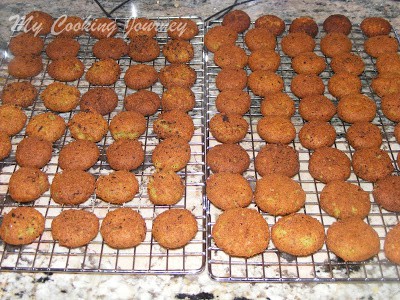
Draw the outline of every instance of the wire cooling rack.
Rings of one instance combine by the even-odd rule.
[[[398,281],[400,277],[400,271],[399,267],[389,262],[383,252],[384,239],[387,233],[399,220],[399,215],[382,209],[374,202],[370,192],[371,210],[366,221],[376,230],[379,236],[381,245],[379,254],[369,260],[362,262],[345,262],[328,250],[325,244],[320,251],[310,256],[304,257],[297,257],[279,252],[271,241],[266,251],[259,255],[248,259],[233,257],[229,256],[216,246],[210,234],[217,217],[223,212],[207,201],[207,265],[209,274],[213,279],[221,281],[268,282],[305,282]],[[388,152],[395,167],[395,174],[400,174],[399,169],[395,161],[400,151],[400,146],[395,140],[393,135],[394,123],[384,117],[380,108],[380,98],[375,95],[370,87],[371,81],[377,74],[374,65],[374,60],[363,51],[363,44],[365,39],[359,27],[354,25],[352,31],[349,36],[353,44],[353,51],[361,56],[366,66],[365,72],[361,75],[363,93],[375,100],[379,108],[376,117],[372,123],[378,125],[383,135],[383,143],[381,148]],[[308,163],[311,152],[302,147],[297,136],[291,144],[299,153],[300,171],[294,178],[302,187],[307,194],[305,206],[299,212],[309,215],[319,220],[326,230],[335,220],[324,212],[319,205],[319,198],[324,185],[311,177],[308,171]],[[248,153],[251,159],[251,164],[247,171],[243,174],[249,181],[254,191],[256,180],[261,178],[254,169],[254,160],[261,147],[266,144],[259,136],[256,129],[257,123],[262,116],[260,112],[260,106],[261,98],[254,95],[251,90],[246,89],[252,99],[250,111],[244,116],[250,125],[248,133],[240,144]],[[281,51],[281,35],[277,40],[277,51],[281,57],[281,64],[277,72],[284,79],[285,85],[284,91],[296,102],[296,112],[291,120],[298,133],[304,122],[298,113],[299,100],[290,92],[290,81],[296,74],[291,67],[291,59]],[[215,84],[215,79],[220,69],[214,64],[213,53],[206,52],[206,87],[208,100],[207,105],[207,121],[216,114],[215,99],[219,92]],[[343,122],[335,115],[331,122],[335,127],[337,135],[334,147],[343,151],[351,158],[354,152],[347,142],[345,136],[350,124]],[[330,59],[325,57],[328,68],[320,76],[325,84],[325,95],[337,104],[336,99],[327,92],[327,81],[333,73],[329,66]],[[349,182],[356,184],[368,192],[373,191],[373,184],[360,179],[352,172]],[[315,53],[324,57],[319,46],[321,38],[324,34],[320,25],[320,31],[316,38],[316,46]],[[208,149],[218,144],[207,129],[207,135],[206,144]],[[277,218],[260,211],[270,227],[277,222]],[[244,34],[240,34],[237,44],[243,48],[250,54],[244,43]],[[206,32],[212,27],[220,25],[220,21],[211,21],[205,25]],[[249,208],[257,208],[253,201]],[[251,70],[246,66],[246,70],[249,75]],[[207,168],[207,177],[212,172]]]
[[[104,244],[100,234],[86,246],[75,249],[62,248],[51,238],[51,221],[63,210],[75,207],[58,205],[52,200],[48,190],[40,199],[25,205],[34,207],[46,217],[45,230],[42,236],[32,244],[20,247],[7,245],[0,240],[0,270],[7,271],[93,272],[108,273],[163,274],[189,274],[203,271],[205,264],[205,243],[206,234],[205,225],[204,192],[205,168],[204,160],[205,146],[205,133],[204,70],[203,47],[204,28],[202,20],[197,17],[188,17],[197,23],[200,33],[191,41],[195,50],[195,57],[189,64],[197,72],[197,80],[192,89],[195,95],[196,103],[195,108],[189,113],[195,123],[195,133],[190,143],[191,149],[191,158],[187,167],[178,173],[185,183],[185,195],[173,208],[187,208],[195,215],[198,225],[198,231],[194,239],[183,248],[175,250],[165,250],[151,236],[152,220],[160,213],[170,208],[170,206],[155,206],[148,200],[147,183],[150,176],[155,170],[151,163],[151,152],[160,141],[153,132],[152,125],[160,111],[147,118],[147,131],[140,137],[145,153],[145,163],[134,171],[140,186],[139,192],[132,201],[123,205],[138,211],[145,219],[147,230],[145,241],[135,248],[123,250],[115,250]],[[9,178],[17,168],[15,161],[15,152],[18,142],[25,137],[25,129],[12,138],[12,151],[10,157],[0,162],[0,209],[1,215],[20,205],[12,200],[7,193]],[[123,110],[123,100],[126,95],[135,92],[126,87],[123,78],[128,67],[136,63],[126,56],[117,61],[122,69],[121,77],[112,87],[119,96],[118,107],[106,117],[108,123],[116,113]],[[88,171],[96,177],[112,171],[107,162],[105,152],[113,140],[109,132],[98,144],[101,154],[99,161]],[[94,212],[101,221],[109,211],[119,207],[99,200],[95,194],[77,208]],[[81,45],[78,56],[87,70],[96,59],[92,52],[92,46],[97,41],[87,34],[77,38]],[[58,154],[61,148],[72,140],[68,129],[63,137],[53,145],[53,156],[49,164],[43,169],[48,175],[50,183],[55,174],[61,171],[57,166]],[[54,81],[46,72],[49,60],[43,51],[44,71],[30,80],[40,94],[48,84]],[[166,31],[168,23],[175,17],[161,17],[152,19],[159,26],[156,38],[162,48],[169,38]],[[0,66],[1,87],[18,80],[8,75],[7,66],[11,56],[5,51]],[[47,111],[39,97],[31,107],[24,110],[29,120],[35,115]],[[83,95],[91,86],[84,77],[70,84],[78,88]],[[167,62],[161,53],[158,58],[149,64],[154,66],[158,72]],[[163,86],[158,82],[150,88],[160,96],[164,90]],[[59,114],[68,122],[79,109],[68,113]],[[44,38],[46,46],[54,37],[49,35]],[[120,25],[129,19],[116,19]],[[124,37],[121,29],[116,37]],[[11,36],[19,34],[18,28]]]

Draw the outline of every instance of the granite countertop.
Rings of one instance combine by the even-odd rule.
[[[30,273],[0,273],[0,299],[30,298],[45,299],[51,298],[60,299],[80,299],[84,298],[101,299],[169,299],[173,298],[184,299],[287,299],[317,298],[326,299],[332,298],[357,299],[389,299],[400,298],[400,285],[396,283],[336,283],[332,284],[302,283],[287,284],[283,283],[222,283],[211,280],[205,270],[198,275],[175,276],[159,275],[108,275],[86,274]],[[381,16],[387,18],[398,32],[400,28],[400,6],[398,1],[371,0],[345,1],[341,0],[319,1],[303,0],[299,1],[273,0],[266,2],[257,1],[241,6],[254,20],[262,14],[275,14],[287,20],[306,15],[313,16],[320,24],[329,14],[340,13],[348,15],[354,23],[359,23],[366,16]],[[54,16],[65,14],[102,16],[102,12],[93,0],[60,0],[53,2],[40,0],[27,3],[17,0],[3,0],[0,4],[0,48],[5,48],[10,35],[12,23],[9,18],[14,15],[22,16],[33,10],[43,10]],[[175,1],[155,0],[145,1],[141,0],[127,5],[113,14],[119,17],[129,17],[133,13],[149,17],[184,15],[195,15],[206,18],[224,7],[233,3],[233,0],[197,0]],[[123,1],[100,0],[108,11]]]

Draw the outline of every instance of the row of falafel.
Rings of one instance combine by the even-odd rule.
[[[261,104],[262,119],[257,123],[257,131],[260,137],[267,142],[255,158],[255,169],[263,177],[256,182],[254,197],[259,209],[275,216],[283,216],[272,226],[271,239],[278,250],[297,256],[307,256],[319,250],[325,242],[324,227],[319,221],[305,214],[296,213],[305,203],[306,195],[300,185],[290,178],[299,172],[298,153],[288,145],[295,137],[296,131],[289,118],[294,114],[294,101],[281,92],[284,87],[284,80],[275,73],[279,68],[280,58],[274,51],[276,47],[276,37],[272,34],[281,35],[285,29],[284,22],[275,16],[262,16],[255,23],[255,27],[246,32],[243,39],[251,53],[248,58],[244,50],[235,45],[239,33],[244,33],[250,27],[250,19],[244,11],[233,11],[223,18],[222,26],[213,27],[205,36],[205,44],[209,51],[214,52],[214,63],[222,69],[216,77],[216,86],[221,92],[216,99],[216,107],[220,113],[211,118],[209,126],[214,138],[221,143],[208,151],[207,162],[213,172],[207,181],[207,194],[210,201],[224,211],[217,219],[212,229],[212,235],[217,246],[232,256],[249,257],[263,252],[269,244],[269,229],[263,217],[255,211],[245,208],[252,202],[253,194],[249,182],[240,174],[246,171],[250,163],[249,155],[239,144],[248,133],[248,123],[242,116],[250,109],[251,99],[242,91],[247,85],[256,96],[265,97]],[[300,99],[300,114],[307,122],[299,132],[300,143],[306,148],[314,151],[309,162],[309,173],[316,179],[327,184],[321,194],[320,203],[322,209],[339,220],[328,228],[326,240],[328,248],[338,256],[347,261],[363,261],[379,253],[380,241],[378,235],[372,227],[361,220],[368,215],[371,206],[368,193],[356,185],[346,182],[351,172],[351,161],[344,152],[330,147],[336,140],[336,130],[328,122],[337,113],[344,122],[352,124],[347,133],[350,144],[357,150],[353,157],[353,169],[360,178],[372,182],[383,179],[375,188],[374,197],[382,207],[391,211],[398,211],[398,184],[398,176],[389,176],[395,170],[387,152],[379,149],[382,139],[379,127],[370,123],[375,117],[377,108],[374,101],[361,93],[362,84],[358,76],[364,72],[364,62],[358,55],[351,53],[352,43],[347,36],[351,31],[351,22],[344,15],[332,15],[324,22],[323,27],[327,33],[321,40],[321,50],[326,57],[332,57],[330,64],[335,74],[328,80],[329,91],[340,101],[337,108],[324,94],[325,87],[318,75],[326,69],[325,59],[314,53],[315,43],[313,39],[318,34],[318,26],[312,18],[298,18],[290,25],[289,34],[283,37],[280,44],[282,52],[292,58],[292,68],[297,74],[291,82],[291,92]],[[361,30],[369,38],[365,43],[365,51],[373,57],[389,54],[397,58],[398,44],[394,38],[387,36],[391,30],[390,24],[382,18],[366,18],[361,24]],[[395,250],[399,231],[397,225],[388,236],[384,247],[386,256],[393,262],[399,263],[399,252]],[[248,64],[252,72],[248,77],[243,68]],[[381,43],[388,44],[382,50]]]
[[[64,136],[66,128],[63,118],[52,112],[63,113],[74,111],[79,103],[82,111],[74,113],[68,124],[71,136],[76,139],[63,147],[58,156],[58,165],[64,171],[56,174],[50,188],[51,197],[57,203],[65,205],[78,205],[88,200],[95,190],[97,196],[109,203],[122,204],[132,200],[139,190],[139,184],[134,174],[130,172],[143,164],[145,156],[141,143],[137,140],[147,129],[146,117],[157,112],[161,103],[164,110],[152,124],[154,132],[163,141],[156,146],[152,154],[152,161],[158,171],[151,176],[148,185],[148,197],[156,205],[172,205],[180,201],[185,190],[182,180],[175,172],[184,168],[190,159],[190,141],[194,133],[193,121],[187,113],[195,106],[195,97],[190,88],[196,81],[196,72],[185,63],[193,59],[193,48],[188,41],[198,33],[197,25],[189,19],[178,19],[174,21],[192,26],[165,45],[163,53],[171,64],[162,69],[159,76],[154,67],[144,64],[133,65],[126,71],[125,82],[128,87],[139,91],[128,96],[124,102],[126,111],[117,113],[109,124],[102,115],[109,115],[118,105],[118,95],[109,87],[96,87],[91,89],[80,98],[80,91],[75,87],[59,82],[50,83],[41,94],[45,108],[53,111],[35,115],[30,121],[25,132],[29,135],[18,144],[16,151],[16,161],[21,167],[10,176],[9,189],[10,197],[19,202],[32,202],[49,189],[47,175],[39,169],[45,166],[52,157],[52,143]],[[155,37],[156,29],[140,31],[140,26],[133,36],[129,49],[123,39],[110,37],[114,31],[106,36],[90,32],[92,36],[100,39],[92,49],[101,59],[93,64],[86,74],[87,81],[94,85],[113,85],[119,78],[120,68],[116,60],[128,53],[137,62],[150,62],[158,57],[160,49]],[[139,213],[129,208],[118,208],[105,215],[100,231],[106,244],[117,249],[134,247],[144,241],[146,234],[146,223]],[[53,238],[63,246],[73,248],[84,246],[98,235],[99,221],[95,214],[82,210],[68,209],[53,219],[51,226]],[[197,234],[197,222],[194,215],[186,209],[169,209],[155,218],[153,223],[152,234],[161,246],[171,249],[182,247]],[[46,46],[46,54],[53,60],[46,70],[53,79],[65,82],[79,80],[84,70],[84,64],[76,57],[80,47],[74,38],[83,32],[68,32],[58,37]],[[32,243],[44,230],[44,218],[33,207],[19,207],[6,214],[0,233],[5,242],[16,245]],[[14,135],[23,129],[27,117],[18,106],[28,107],[34,104],[37,94],[36,89],[28,82],[15,82],[6,86],[2,93],[3,107],[2,128],[9,128],[10,123],[19,120],[19,128],[9,135]],[[9,63],[9,73],[18,79],[37,75],[32,72],[21,74],[14,70],[15,62],[30,70],[30,60],[42,60],[33,55],[41,53],[43,46],[40,38],[30,33],[23,33],[10,40],[10,50],[16,57]],[[96,143],[105,137],[109,129],[115,142],[106,149],[108,163],[115,171],[95,179],[87,170],[97,163],[100,153]],[[168,90],[163,94],[163,102],[156,93],[147,90],[159,79]],[[115,21],[103,18],[92,21],[108,24]],[[27,50],[23,45],[30,44],[39,46]],[[30,215],[35,222],[29,224],[25,222]],[[22,227],[24,231],[22,237],[16,234]],[[10,111],[21,118],[10,118]],[[152,21],[144,19],[134,21],[147,23]],[[41,12],[34,21],[41,22]],[[24,51],[39,51],[27,55]],[[169,31],[171,38],[175,36],[173,31]],[[12,227],[13,222],[20,225]],[[39,34],[48,34],[46,30]],[[33,188],[33,193],[27,194]]]

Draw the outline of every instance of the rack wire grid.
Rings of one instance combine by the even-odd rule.
[[[370,213],[365,221],[377,231],[380,239],[380,253],[367,261],[359,262],[345,262],[336,256],[324,245],[322,249],[312,255],[305,257],[297,257],[278,251],[270,241],[268,248],[263,253],[247,259],[229,256],[216,246],[212,238],[211,233],[216,220],[222,212],[207,200],[207,266],[209,274],[214,280],[234,282],[306,282],[399,281],[400,277],[400,268],[386,259],[383,251],[384,239],[387,233],[399,220],[399,215],[380,208],[373,200],[372,194],[373,184],[360,179],[352,172],[348,181],[358,185],[370,194],[371,208]],[[395,124],[384,117],[380,108],[380,99],[370,88],[371,81],[377,74],[374,64],[375,60],[364,52],[363,44],[365,39],[358,25],[354,25],[349,36],[353,44],[353,52],[361,56],[366,65],[365,72],[361,75],[362,87],[362,93],[375,100],[379,109],[375,118],[372,123],[378,125],[383,135],[383,143],[381,148],[388,152],[395,167],[395,174],[399,175],[399,168],[395,161],[400,150],[400,146],[395,140],[393,133]],[[299,211],[315,218],[321,222],[326,230],[336,220],[325,213],[319,205],[319,198],[324,184],[313,179],[308,171],[308,162],[312,152],[301,146],[297,135],[295,139],[290,145],[299,152],[300,171],[293,179],[300,184],[306,193],[306,202],[304,207]],[[254,95],[249,88],[245,88],[251,97],[251,107],[248,113],[244,116],[250,125],[246,137],[239,143],[248,153],[251,160],[250,167],[243,175],[250,183],[254,191],[256,180],[262,177],[255,171],[254,160],[260,149],[267,143],[258,136],[256,128],[258,120],[262,117],[260,110],[261,98]],[[280,66],[276,73],[284,79],[285,86],[284,90],[296,103],[296,113],[291,119],[298,133],[304,122],[298,112],[299,99],[292,94],[290,88],[291,80],[296,74],[291,67],[291,59],[282,52],[281,45],[281,39],[286,33],[277,38],[277,46],[275,50],[279,53],[281,60]],[[216,76],[220,70],[214,63],[213,54],[207,51],[206,59],[207,122],[216,114],[215,99],[219,92],[215,84]],[[333,147],[342,150],[350,159],[354,152],[346,140],[345,135],[350,125],[342,121],[335,115],[330,122],[336,129],[337,136]],[[337,100],[327,92],[327,80],[332,76],[333,72],[330,67],[330,59],[324,56],[320,49],[320,40],[324,33],[320,24],[319,33],[315,39],[316,43],[315,53],[326,58],[327,68],[320,75],[325,85],[325,95],[337,105]],[[207,137],[206,142],[208,150],[218,143],[210,133],[207,125]],[[280,219],[259,211],[271,227]],[[237,44],[250,53],[244,42],[244,34],[239,35]],[[220,25],[220,21],[212,21],[204,25],[206,31],[215,26]],[[249,207],[258,209],[253,200]],[[208,177],[211,172],[208,167],[206,173]],[[246,70],[248,74],[252,71],[246,66]],[[286,22],[286,29],[291,22]],[[396,32],[392,33],[399,39]]]
[[[153,132],[153,122],[161,111],[147,118],[147,131],[139,138],[145,151],[145,161],[139,168],[133,171],[140,184],[139,192],[133,200],[123,205],[138,211],[145,219],[147,230],[144,242],[134,248],[122,250],[113,249],[103,242],[100,234],[86,246],[74,249],[63,248],[51,238],[51,221],[64,209],[77,208],[93,212],[101,221],[109,211],[119,207],[102,201],[94,194],[84,203],[76,207],[56,204],[51,198],[49,190],[36,201],[26,204],[19,204],[12,200],[7,192],[10,176],[18,167],[15,161],[15,152],[18,142],[25,137],[25,129],[12,138],[12,154],[0,163],[0,210],[2,216],[15,207],[24,205],[32,206],[45,216],[45,231],[34,243],[23,246],[12,246],[0,241],[0,271],[28,271],[122,273],[143,274],[191,274],[203,271],[205,264],[206,241],[204,194],[205,165],[204,161],[205,145],[204,61],[203,50],[204,25],[199,17],[189,16],[199,27],[199,34],[191,40],[195,50],[195,56],[189,65],[196,70],[197,80],[192,89],[195,95],[196,103],[195,107],[189,114],[195,123],[195,133],[190,142],[191,156],[189,165],[178,173],[185,185],[184,197],[173,208],[187,208],[195,215],[198,225],[198,230],[194,239],[182,249],[170,250],[161,247],[151,236],[152,221],[158,215],[172,206],[154,206],[148,198],[147,189],[148,179],[155,170],[151,162],[152,151],[160,141]],[[126,95],[135,92],[126,87],[123,78],[127,68],[136,63],[126,56],[118,60],[122,72],[120,78],[112,87],[119,96],[117,109],[105,116],[108,122],[119,112],[123,110],[123,100]],[[99,161],[88,171],[96,177],[112,172],[107,162],[105,150],[113,142],[112,135],[108,133],[97,145],[101,153]],[[53,158],[42,170],[48,174],[50,183],[55,174],[61,171],[57,165],[59,151],[66,144],[73,140],[68,129],[62,138],[53,144]],[[86,70],[98,59],[93,56],[92,47],[97,40],[86,34],[76,38],[81,45],[78,57],[84,64]],[[44,71],[30,80],[40,93],[54,80],[45,72],[50,61],[43,51]],[[167,24],[176,17],[160,17],[152,19],[158,26],[157,40],[161,47],[168,41]],[[6,52],[1,60],[0,69],[1,87],[18,80],[8,75],[7,66],[11,56]],[[39,96],[31,108],[24,109],[29,121],[33,116],[47,111]],[[68,84],[76,86],[82,94],[89,90],[92,86],[83,78]],[[149,64],[155,67],[157,71],[168,64],[165,58],[161,55]],[[164,90],[163,86],[158,82],[149,89],[161,96]],[[79,109],[60,114],[67,123]],[[46,46],[55,37],[47,34],[44,38]],[[127,23],[128,19],[116,18],[119,25]],[[22,22],[12,36],[19,34],[23,23]],[[124,37],[121,29],[116,37]]]

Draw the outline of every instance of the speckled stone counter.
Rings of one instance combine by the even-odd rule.
[[[316,298],[325,299],[335,298],[346,299],[400,299],[400,283],[337,283],[333,284],[301,283],[288,284],[284,283],[221,283],[211,280],[205,270],[199,275],[176,276],[150,275],[118,275],[35,273],[0,273],[0,299],[33,299],[169,299],[173,298],[182,299],[312,299]],[[400,28],[400,5],[398,1],[365,0],[353,1],[305,1],[272,0],[263,2],[257,1],[240,6],[251,16],[252,20],[263,14],[275,14],[287,20],[306,15],[313,16],[320,24],[329,14],[340,13],[348,15],[354,23],[359,23],[366,16],[381,16],[387,18],[398,32]],[[9,18],[14,15],[22,16],[33,10],[43,10],[54,16],[63,14],[87,16],[102,16],[102,12],[94,1],[88,0],[31,1],[27,3],[16,0],[3,0],[0,4],[0,48],[5,50],[11,31],[12,22]],[[134,15],[152,17],[161,16],[194,15],[206,18],[224,7],[233,3],[233,1],[202,0],[174,1],[155,0],[145,1],[141,0],[126,5],[115,12],[113,16],[126,17]],[[101,1],[108,12],[121,1]]]
[[[300,16],[310,15],[320,24],[325,18],[334,13],[341,13],[347,15],[355,23],[360,23],[364,17],[373,15],[387,18],[398,31],[400,27],[400,6],[398,1],[370,0],[345,1],[341,0],[320,1],[302,0],[296,1],[282,0],[274,0],[270,1],[255,1],[239,6],[250,15],[253,21],[262,14],[275,14],[287,20],[293,19]],[[42,0],[27,2],[15,0],[5,0],[0,3],[0,45],[3,49],[10,34],[10,30],[13,22],[8,19],[14,15],[22,16],[26,13],[33,10],[43,10],[54,16],[58,16],[63,14],[100,16],[104,14],[93,0],[62,0],[55,2]],[[221,1],[213,0],[195,0],[179,1],[153,0],[147,1],[139,0],[126,4],[115,12],[113,16],[124,17],[129,17],[134,14],[152,17],[163,16],[192,15],[207,18],[225,7],[231,5],[234,1],[225,0]],[[99,0],[108,12],[116,6],[124,1]]]

